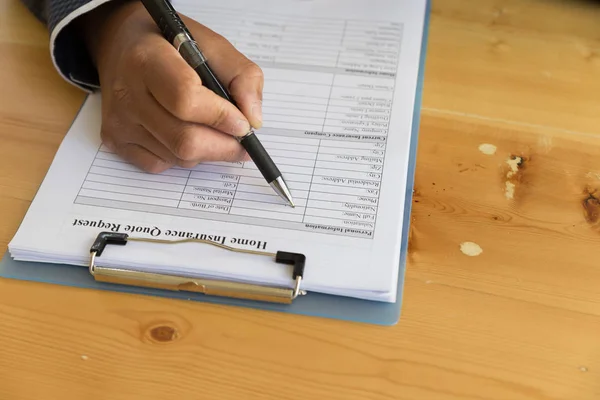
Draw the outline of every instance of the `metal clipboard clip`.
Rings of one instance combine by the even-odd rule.
[[[302,254],[280,251],[274,253],[240,249],[201,239],[164,240],[129,237],[126,233],[100,232],[96,238],[90,249],[89,271],[96,281],[117,284],[161,289],[175,291],[184,291],[202,293],[206,295],[219,296],[286,304],[290,304],[300,295],[306,295],[306,291],[300,289],[304,271],[306,257]],[[224,280],[181,277],[173,275],[152,273],[113,267],[105,267],[96,265],[97,258],[101,256],[107,245],[126,245],[129,241],[136,241],[151,242],[163,244],[174,244],[186,242],[198,242],[212,245],[232,251],[272,257],[276,263],[284,264],[293,266],[291,277],[293,283],[290,288],[233,282]]]

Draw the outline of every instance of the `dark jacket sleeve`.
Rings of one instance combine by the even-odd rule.
[[[55,67],[62,77],[71,83],[88,92],[97,89],[99,85],[98,75],[80,33],[75,28],[73,23],[76,18],[96,8],[110,0],[21,0],[30,11],[42,22],[47,26],[50,34],[50,53]]]

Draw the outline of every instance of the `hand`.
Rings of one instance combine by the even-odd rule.
[[[243,148],[233,136],[246,134],[252,125],[256,129],[261,126],[263,76],[260,68],[239,52],[221,36],[189,18],[181,17],[203,51],[216,75],[229,90],[241,110],[204,87],[199,77],[187,64],[172,45],[165,40],[141,3],[115,1],[90,13],[80,21],[93,59],[98,69],[102,96],[102,118],[101,137],[106,146],[127,161],[148,172],[157,173],[174,166],[190,168],[203,161],[240,161],[249,159]]]

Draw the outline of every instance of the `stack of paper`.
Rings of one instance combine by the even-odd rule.
[[[396,300],[400,245],[405,205],[409,155],[426,1],[345,1],[227,0],[215,7],[211,1],[187,0],[175,3],[178,10],[224,35],[239,49],[262,67],[265,76],[264,97],[264,127],[257,133],[290,185],[297,207],[288,207],[266,183],[252,163],[205,163],[191,169],[174,168],[160,174],[147,174],[128,164],[102,146],[100,139],[101,101],[99,94],[89,96],[62,144],[39,191],[8,250],[15,259],[88,266],[90,245],[100,231],[124,232],[131,236],[163,239],[202,238],[245,249],[300,252],[307,256],[303,290],[389,302]],[[290,270],[263,257],[226,251],[216,247],[195,243],[164,245],[132,241],[125,246],[108,246],[101,258],[102,264],[170,274],[219,278],[236,281],[291,286]]]

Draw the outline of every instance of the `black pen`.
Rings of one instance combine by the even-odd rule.
[[[141,0],[143,4],[167,41],[173,45],[185,60],[196,72],[200,77],[203,85],[230,102],[237,107],[235,102],[210,69],[206,59],[189,31],[177,13],[168,0]],[[279,195],[293,207],[295,207],[291,194],[281,173],[251,128],[246,135],[236,138],[245,149],[265,179],[275,191]]]

